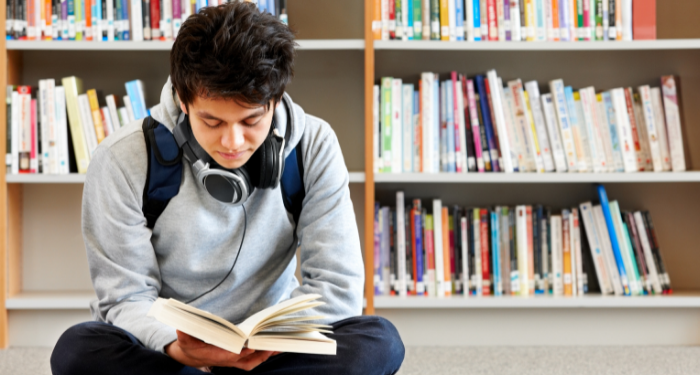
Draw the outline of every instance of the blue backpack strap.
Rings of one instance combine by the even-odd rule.
[[[147,227],[153,229],[158,218],[166,208],[170,200],[179,193],[179,189],[182,181],[182,171],[183,167],[181,162],[182,152],[176,142],[172,132],[149,116],[144,121],[142,126],[148,155],[148,167],[146,183],[144,187],[142,211],[147,220]]]
[[[302,209],[302,205],[305,195],[305,191],[303,178],[304,174],[301,145],[301,140],[285,160],[284,170],[283,170],[280,183],[285,207],[292,215],[297,225]]]

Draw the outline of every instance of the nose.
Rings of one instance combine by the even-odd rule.
[[[221,145],[229,150],[239,150],[244,144],[245,140],[243,128],[239,126],[234,124],[226,128],[226,130],[221,139]]]

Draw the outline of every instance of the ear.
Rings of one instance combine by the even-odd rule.
[[[180,100],[179,96],[176,92],[177,98],[179,100],[177,100],[179,104],[182,111],[183,112],[188,115],[189,115],[187,109],[187,108],[184,103]]]

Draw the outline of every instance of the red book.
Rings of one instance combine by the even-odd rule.
[[[653,40],[657,39],[656,34],[656,0],[635,0],[633,3],[633,40]]]
[[[637,166],[639,171],[644,171],[645,164],[645,160],[643,157],[640,143],[638,129],[635,117],[632,98],[632,88],[625,88],[624,91],[627,111],[630,123],[634,146],[637,159]]]
[[[488,41],[498,41],[498,26],[497,19],[496,0],[487,0],[487,6],[488,28],[489,29],[488,36]]]
[[[482,278],[483,282],[482,289],[482,295],[490,295],[490,274],[489,261],[490,257],[489,236],[489,230],[488,226],[489,220],[489,211],[486,209],[480,209],[480,228],[481,232],[480,235],[481,244]]]
[[[160,0],[150,0],[150,19],[151,37],[154,41],[161,37],[160,30]]]
[[[388,0],[389,15],[389,38],[393,40],[394,39],[396,39],[396,33],[395,28],[396,30],[395,9],[395,0]]]
[[[38,168],[37,150],[38,146],[37,129],[38,131],[37,122],[37,103],[36,99],[32,99],[31,102],[30,116],[31,122],[31,141],[30,162],[30,166],[29,173],[38,173]]]
[[[432,223],[428,222],[424,229],[424,240],[426,251],[426,266],[428,279],[423,282],[428,286],[435,284],[435,267],[434,244],[434,240],[432,227]],[[430,291],[425,294],[428,296],[435,296],[429,293],[433,293],[432,288],[427,288],[426,291]]]

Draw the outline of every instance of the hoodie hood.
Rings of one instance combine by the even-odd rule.
[[[282,97],[280,105],[275,109],[274,118],[279,132],[285,139],[285,148],[284,153],[286,157],[299,142],[305,130],[305,113],[301,107],[293,102],[290,96],[285,92]],[[169,77],[161,92],[160,103],[150,110],[150,114],[155,120],[164,125],[172,132],[177,123],[177,120],[181,112],[179,100],[172,85]]]

